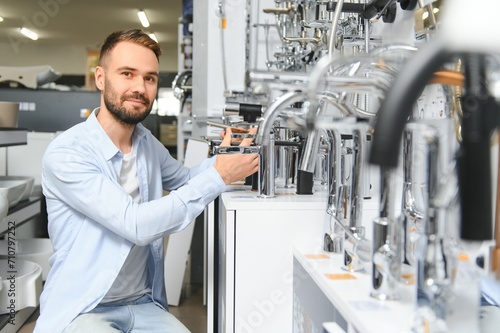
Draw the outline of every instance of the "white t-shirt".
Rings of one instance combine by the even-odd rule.
[[[152,290],[147,284],[147,271],[146,267],[149,250],[149,246],[140,246],[134,245],[131,250],[125,262],[112,286],[100,303],[107,303],[119,301],[126,301],[135,299]],[[141,201],[137,176],[136,159],[134,152],[124,154],[120,176],[120,182],[125,191],[129,194],[137,204]]]

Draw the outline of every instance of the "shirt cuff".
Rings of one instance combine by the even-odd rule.
[[[203,172],[189,181],[189,184],[198,191],[199,191],[203,198],[207,199],[206,205],[209,203],[222,193],[227,190],[227,186],[224,182],[219,174],[213,165],[212,165]]]

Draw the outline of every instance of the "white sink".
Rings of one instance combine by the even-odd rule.
[[[0,180],[0,194],[3,194],[7,199],[10,208],[19,203],[23,197],[25,190],[27,186],[27,182],[20,180]]]
[[[14,250],[16,258],[19,259],[33,262],[39,265],[42,269],[42,280],[45,281],[50,267],[48,260],[53,253],[53,249],[52,244],[49,238],[27,238],[25,239],[16,239],[15,245],[14,249],[9,249],[8,240],[0,240],[0,259],[8,259],[9,250]]]
[[[6,314],[12,311],[17,311],[29,307],[37,307],[39,304],[39,299],[42,289],[42,268],[38,264],[28,261],[18,259],[9,262],[6,258],[0,261],[0,272],[2,287],[0,291],[0,314]],[[8,265],[14,264],[13,268]]]
[[[30,176],[0,176],[0,183],[6,181],[17,181],[26,183],[25,188],[20,200],[21,201],[29,199],[29,198],[33,192],[35,178]]]

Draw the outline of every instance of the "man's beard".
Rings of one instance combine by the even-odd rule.
[[[147,109],[143,112],[138,112],[139,108],[134,107],[134,110],[128,110],[123,104],[124,101],[128,99],[135,99],[140,100],[144,102],[146,106],[150,105],[150,102],[148,98],[142,95],[138,94],[125,95],[120,98],[118,98],[115,92],[111,87],[110,83],[108,81],[105,87],[109,88],[104,92],[104,102],[106,107],[117,120],[126,124],[135,125],[144,120],[151,112],[152,106],[147,107]]]

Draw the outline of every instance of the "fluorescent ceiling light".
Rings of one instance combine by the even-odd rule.
[[[20,32],[27,37],[33,40],[37,40],[38,39],[38,35],[34,32],[24,27],[20,29]]]
[[[150,24],[145,12],[142,9],[140,12],[139,10],[137,14],[138,16],[140,21],[144,28],[145,26],[146,28],[150,26]]]
[[[158,40],[155,34],[154,33],[150,33],[149,36],[149,37],[158,43]]]

